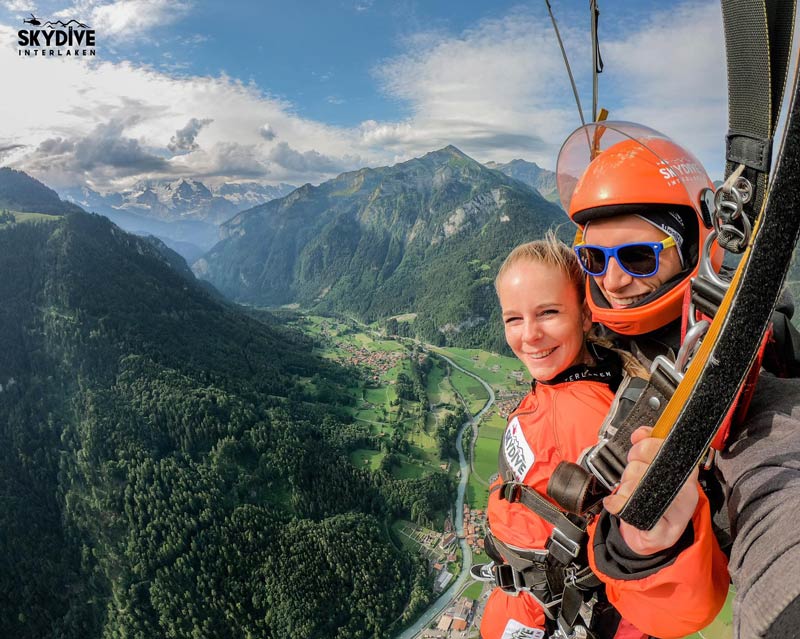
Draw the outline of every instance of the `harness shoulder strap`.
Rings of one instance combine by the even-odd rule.
[[[726,46],[729,114],[729,129],[726,139],[726,163],[725,178],[729,177],[741,165],[745,165],[741,177],[748,181],[752,189],[751,197],[744,205],[745,214],[753,221],[761,209],[766,195],[772,156],[772,144],[779,115],[789,66],[796,0],[722,0],[722,8]],[[724,247],[739,253],[745,248],[722,232],[719,241]]]

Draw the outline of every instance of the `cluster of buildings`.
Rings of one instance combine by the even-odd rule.
[[[397,364],[406,354],[401,351],[383,351],[379,350],[371,351],[363,347],[357,347],[353,344],[343,343],[338,346],[349,355],[347,362],[355,366],[368,368],[370,372],[366,376],[366,381],[371,381],[376,383],[380,382],[381,377]]]
[[[475,601],[462,597],[440,617],[435,627],[424,631],[421,636],[425,639],[447,639],[455,637],[465,636],[468,629],[472,623],[475,612]]]
[[[463,525],[465,540],[473,552],[477,554],[481,553],[484,547],[484,540],[486,528],[486,514],[484,510],[480,509],[470,509],[469,504],[464,504],[463,515]]]
[[[514,393],[496,393],[495,404],[497,412],[505,419],[511,414],[521,401],[525,394],[526,393],[516,392]]]
[[[445,521],[444,528],[444,532],[439,535],[438,546],[438,550],[441,554],[439,560],[432,564],[431,568],[434,574],[434,592],[437,593],[444,591],[454,575],[448,569],[448,565],[455,563],[457,560],[456,550],[458,538],[453,528],[452,519],[448,516]]]

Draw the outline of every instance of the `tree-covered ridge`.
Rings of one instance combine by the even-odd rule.
[[[14,170],[7,167],[0,167],[0,209],[4,209],[58,215],[82,211],[77,205],[61,200],[57,193],[40,182],[23,172]]]
[[[0,272],[14,276],[0,278],[0,494],[0,637],[385,637],[390,623],[425,603],[428,594],[423,567],[397,550],[387,535],[387,523],[399,516],[429,517],[445,506],[452,485],[443,473],[407,481],[353,467],[347,452],[363,440],[363,427],[340,418],[345,412],[331,402],[337,388],[348,384],[350,371],[313,356],[310,340],[276,320],[261,322],[217,301],[187,273],[174,270],[160,247],[124,233],[103,218],[77,213],[56,222],[7,225],[0,229]]]
[[[414,332],[429,342],[493,346],[501,344],[492,279],[503,257],[520,242],[542,236],[547,228],[568,221],[559,207],[544,200],[534,189],[497,171],[490,170],[451,146],[395,166],[351,172],[317,186],[306,185],[283,198],[241,213],[221,227],[227,236],[193,267],[232,299],[263,305],[278,305],[297,301],[304,308],[353,314],[366,323],[408,312],[418,313]]]

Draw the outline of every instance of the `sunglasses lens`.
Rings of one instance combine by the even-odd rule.
[[[579,259],[584,270],[588,273],[594,275],[598,275],[604,271],[606,264],[606,257],[603,251],[594,247],[580,247],[579,254]]]
[[[654,274],[657,269],[658,263],[656,252],[653,247],[643,244],[631,245],[619,248],[617,255],[622,266],[632,274],[642,276],[646,276]]]

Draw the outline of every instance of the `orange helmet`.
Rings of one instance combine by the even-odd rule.
[[[620,334],[637,335],[653,331],[680,317],[685,292],[698,270],[697,255],[710,231],[705,222],[701,202],[705,191],[714,187],[701,163],[688,151],[657,131],[641,125],[625,122],[602,121],[582,126],[570,135],[560,150],[557,166],[557,183],[562,204],[572,220],[582,229],[590,220],[641,213],[643,206],[663,210],[667,208],[680,216],[691,231],[690,261],[677,282],[673,281],[635,306],[623,309],[611,309],[591,277],[587,277],[587,299],[594,319]],[[718,270],[722,260],[722,252],[716,244],[712,253],[712,264]]]

